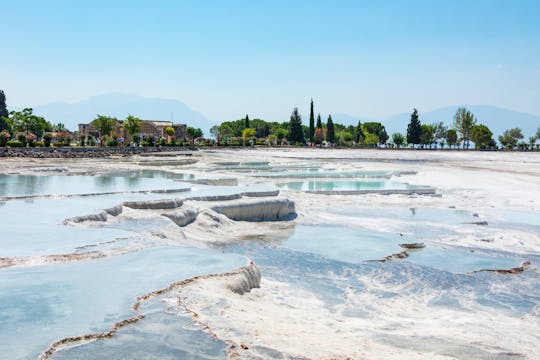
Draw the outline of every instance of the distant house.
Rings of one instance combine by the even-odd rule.
[[[161,137],[164,138],[168,138],[165,129],[168,127],[172,127],[175,131],[174,139],[183,141],[187,140],[186,130],[187,126],[184,124],[175,124],[169,121],[145,120],[141,120],[139,135],[143,138],[152,136],[156,139]],[[89,124],[79,124],[79,135],[90,135],[97,138],[101,135],[96,127],[91,123]],[[113,129],[112,133],[119,137],[130,138],[122,126],[123,121],[119,120]]]

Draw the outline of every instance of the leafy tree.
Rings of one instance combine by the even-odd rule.
[[[290,117],[289,128],[289,133],[288,140],[294,143],[304,143],[304,140],[302,126],[302,120],[297,108],[295,107]]]
[[[376,134],[370,133],[366,133],[368,134],[365,134],[364,144],[369,146],[374,147],[378,144],[380,140]]]
[[[365,134],[373,134],[377,135],[378,140],[380,144],[385,144],[389,137],[384,126],[381,123],[377,122],[365,122],[362,127]],[[372,137],[371,140],[373,139]]]
[[[247,113],[245,118],[244,125],[244,129],[246,128],[250,128],[250,122],[248,114]]]
[[[219,137],[220,134],[219,127],[218,125],[215,125],[210,128],[210,134],[218,141],[220,140]]]
[[[360,144],[364,142],[364,138],[365,138],[361,121],[359,121],[354,131],[355,141],[355,142]]]
[[[67,129],[63,123],[57,123],[57,124],[53,126],[52,130],[56,132],[66,132],[67,130]]]
[[[167,142],[170,143],[171,143],[172,139],[175,134],[175,131],[173,127],[168,127],[166,128],[165,129],[165,133],[167,136]]]
[[[42,117],[37,116],[33,114],[33,110],[30,108],[24,108],[21,112],[15,111],[10,111],[11,118],[7,120],[11,123],[12,130],[15,132],[20,132],[31,133],[35,134],[39,138],[41,138],[44,132],[52,130],[52,125],[48,122]]]
[[[327,131],[326,138],[327,142],[332,143],[332,144],[335,143],[335,135],[334,124],[331,115],[328,116],[327,125]],[[352,139],[352,135],[353,134],[347,133],[351,135],[351,139],[347,141],[351,141]]]
[[[431,146],[435,140],[434,137],[435,128],[431,125],[426,124],[422,124],[421,127],[420,143],[422,146],[429,145],[431,149]]]
[[[98,114],[97,117],[90,123],[93,125],[99,130],[100,136],[110,136],[111,133],[115,125],[116,125],[118,121],[115,117],[110,117]]]
[[[484,125],[480,124],[478,125],[474,125],[471,130],[471,139],[475,144],[475,149],[484,149],[494,146],[493,134],[489,128]]]
[[[186,128],[186,132],[188,136],[192,139],[195,139],[203,136],[203,132],[200,128],[196,128],[189,126]]]
[[[134,116],[130,115],[126,117],[126,118],[122,125],[122,126],[131,137],[133,139],[134,139],[134,135],[138,134],[140,130],[141,124],[141,120]]]
[[[460,140],[463,141],[463,148],[469,148],[469,144],[471,136],[471,132],[474,125],[476,125],[476,120],[474,116],[470,111],[463,107],[458,108],[454,116],[454,121],[453,126],[456,131],[460,134]]]
[[[50,147],[51,142],[52,138],[52,135],[50,134],[44,134],[43,137],[44,147]]]
[[[312,143],[314,141],[315,129],[314,110],[313,103],[313,99],[311,99],[310,112],[309,131],[309,139]]]
[[[521,131],[521,129],[517,128],[511,128],[513,129],[505,130],[501,136],[499,136],[499,142],[505,147],[509,148],[513,148],[517,145],[519,140],[523,139],[523,135]]]
[[[400,147],[405,141],[405,137],[400,133],[393,133],[392,135],[392,139],[393,143],[398,147],[396,148],[400,148]]]
[[[451,147],[456,145],[458,141],[457,133],[455,129],[449,129],[446,134],[446,140],[447,144]]]
[[[417,109],[413,109],[413,113],[411,115],[411,119],[407,129],[407,143],[409,144],[413,144],[413,146],[421,143],[421,124],[419,118]]]
[[[256,133],[255,129],[251,128],[245,128],[242,133],[242,137],[244,141],[250,140],[254,138]]]
[[[336,134],[336,143],[340,145],[347,145],[354,139],[354,135],[350,132],[343,128],[343,129],[338,131]]]
[[[276,137],[279,141],[283,141],[282,140],[287,138],[288,134],[288,133],[287,129],[282,128],[278,128],[275,133]]]
[[[530,149],[533,149],[536,142],[537,138],[536,136],[533,136],[529,137],[529,143]]]
[[[432,125],[434,132],[433,134],[434,142],[445,139],[448,129],[447,125],[446,127],[443,122],[433,123]]]

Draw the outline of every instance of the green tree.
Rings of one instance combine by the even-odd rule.
[[[8,127],[7,120],[5,120],[9,117],[9,113],[7,109],[5,93],[1,89],[0,92],[0,132],[7,129]]]
[[[434,137],[435,128],[431,125],[426,124],[422,124],[421,127],[420,143],[422,147],[428,145],[431,149],[431,146],[435,140]]]
[[[200,128],[196,128],[189,126],[186,128],[186,132],[189,137],[194,140],[194,139],[199,138],[203,136],[203,132]]]
[[[289,127],[289,131],[288,140],[294,143],[304,143],[304,140],[302,126],[302,120],[297,108],[295,107],[290,117]]]
[[[378,140],[380,144],[385,144],[389,138],[385,128],[381,123],[377,122],[367,122],[362,125],[364,133],[369,134],[373,134],[377,135]]]
[[[475,149],[484,149],[491,148],[494,143],[493,137],[492,139],[493,134],[489,128],[484,125],[480,124],[478,125],[474,125],[471,130],[471,134],[470,138],[475,144]]]
[[[536,136],[533,136],[529,137],[529,146],[531,150],[533,149],[536,142],[537,138]]]
[[[288,133],[287,129],[281,128],[282,127],[278,128],[277,129],[275,133],[277,139],[281,142],[282,140],[287,138],[288,134]]]
[[[66,132],[67,130],[67,129],[63,123],[56,123],[58,124],[54,125],[52,131],[57,132]]]
[[[310,112],[309,131],[309,138],[310,142],[313,142],[314,140],[315,131],[315,127],[314,110],[313,99],[311,99]]]
[[[250,128],[250,122],[248,114],[247,113],[244,121],[244,129],[246,128]]]
[[[130,115],[126,117],[126,118],[122,125],[122,126],[125,130],[131,137],[135,142],[134,135],[135,135],[139,133],[141,125],[141,120],[134,116]]]
[[[511,129],[505,130],[501,136],[499,136],[499,142],[505,147],[509,148],[513,148],[517,145],[519,140],[524,138],[520,128],[513,128]]]
[[[444,123],[443,122],[440,122],[432,124],[434,131],[433,135],[434,139],[434,143],[435,142],[439,140],[443,140],[447,137],[446,136],[448,129],[448,127],[444,125]]]
[[[167,136],[167,142],[170,143],[172,142],[172,138],[174,137],[175,133],[175,131],[173,127],[168,127],[165,129],[165,133]]]
[[[363,128],[361,121],[359,121],[354,131],[355,142],[359,144],[363,143],[365,138]]]
[[[48,122],[42,117],[37,116],[33,114],[33,110],[30,108],[26,108],[19,112],[17,111],[11,111],[10,114],[11,118],[8,120],[11,124],[13,132],[24,132],[27,134],[31,133],[35,134],[39,138],[41,138],[44,132],[52,130],[52,125]]]
[[[90,123],[93,125],[97,128],[100,134],[100,136],[110,136],[112,131],[114,127],[117,123],[118,121],[116,118],[102,115],[100,115],[98,113],[97,117]]]
[[[334,124],[331,115],[328,116],[327,125],[327,131],[326,138],[327,142],[334,144],[335,142],[335,133]],[[351,135],[351,139],[347,141],[353,140],[352,139],[352,134],[348,133]]]
[[[405,140],[405,137],[400,133],[393,133],[392,136],[392,140],[394,144],[395,144],[397,148],[401,148],[399,147],[404,144]]]
[[[317,117],[317,119],[316,128],[320,128],[322,129],[323,127],[321,119],[320,112]]]
[[[215,125],[210,128],[210,133],[215,139],[215,140],[219,142],[220,140],[220,135],[219,126],[217,125]]]
[[[457,133],[455,129],[449,129],[446,134],[446,141],[449,146],[452,147],[456,145],[458,141]]]
[[[463,107],[458,108],[454,116],[454,121],[453,126],[455,130],[459,133],[460,139],[463,143],[463,148],[469,148],[472,128],[476,125],[476,120],[474,116],[470,111]]]
[[[539,139],[540,139],[540,128],[538,128],[536,132],[536,138]]]
[[[244,141],[244,143],[255,138],[256,131],[252,128],[245,128],[242,133],[242,137]]]
[[[421,143],[421,124],[419,118],[417,108],[413,109],[413,113],[411,115],[411,119],[408,125],[407,132],[407,143],[409,144],[413,144],[413,146]]]
[[[365,135],[364,144],[371,147],[375,147],[379,142],[380,141],[377,135],[372,133],[368,133],[366,134]]]

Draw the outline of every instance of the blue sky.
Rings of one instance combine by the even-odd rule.
[[[248,113],[253,117],[282,121],[287,120],[292,108],[298,106],[308,109],[309,99],[313,98],[320,113],[346,113],[361,117],[384,117],[416,107],[424,111],[455,104],[488,104],[540,115],[540,1],[479,0],[471,1],[300,1],[146,1],[0,0],[2,37],[1,41],[0,86],[6,92],[9,106],[35,106],[54,101],[76,101],[108,92],[128,92],[150,97],[174,98],[180,100],[214,120],[231,120]]]

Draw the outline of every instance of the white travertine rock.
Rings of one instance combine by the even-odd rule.
[[[224,215],[233,220],[244,221],[258,221],[281,220],[289,219],[296,214],[294,201],[284,198],[262,198],[248,199],[242,199],[230,201],[229,202],[211,207],[212,210],[216,212]]]
[[[183,201],[179,199],[160,199],[158,200],[138,201],[124,202],[122,205],[133,209],[171,209],[177,208],[182,206]]]
[[[172,212],[161,214],[164,216],[172,220],[177,226],[183,227],[195,221],[198,215],[198,210],[190,207],[188,208],[183,208],[176,210]]]
[[[252,262],[247,266],[241,268],[236,272],[231,274],[225,278],[225,286],[233,292],[241,295],[249,291],[254,288],[259,288],[261,280],[261,274],[255,263]]]

